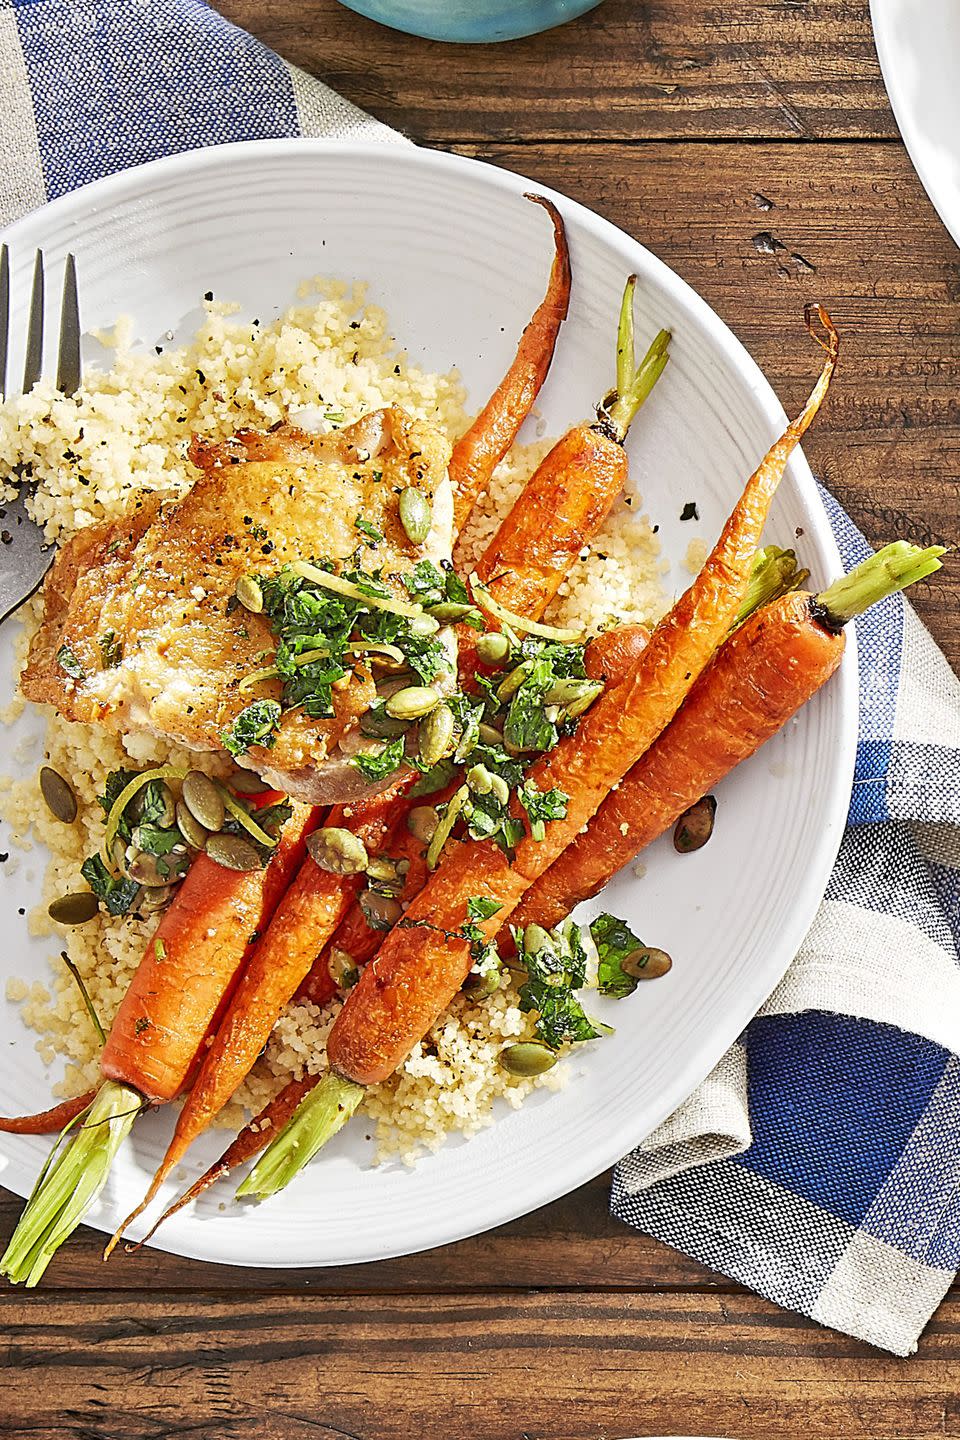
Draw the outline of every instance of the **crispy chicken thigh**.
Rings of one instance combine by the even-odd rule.
[[[183,500],[167,506],[148,496],[127,517],[82,531],[59,553],[45,586],[45,612],[20,685],[28,699],[53,705],[65,717],[120,732],[148,731],[192,750],[221,750],[223,732],[254,697],[280,697],[280,681],[261,682],[254,692],[239,690],[241,680],[267,663],[276,642],[268,620],[237,605],[233,594],[240,576],[275,573],[285,563],[319,556],[344,561],[366,542],[355,521],[369,522],[384,538],[363,556],[366,566],[383,567],[382,579],[398,596],[405,593],[398,577],[425,557],[437,564],[451,555],[453,504],[447,469],[450,447],[439,431],[395,407],[371,413],[340,431],[315,436],[286,425],[267,434],[244,432],[223,444],[194,442],[190,455],[201,476]],[[333,717],[313,720],[299,710],[285,710],[272,749],[254,746],[240,760],[276,787],[317,804],[352,798],[370,788],[348,756],[358,744],[358,722],[376,694],[369,670],[359,665],[345,687],[335,692]],[[398,518],[398,494],[413,484],[431,501],[431,531],[422,546],[410,542]]]

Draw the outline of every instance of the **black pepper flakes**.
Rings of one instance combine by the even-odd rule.
[[[683,522],[691,520],[700,520],[699,512],[695,502],[687,502],[683,507],[679,518]]]

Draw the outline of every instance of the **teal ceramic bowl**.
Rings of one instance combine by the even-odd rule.
[[[364,16],[403,32],[434,40],[465,43],[488,43],[508,40],[539,33],[573,19],[596,7],[602,0],[341,0],[347,7]]]

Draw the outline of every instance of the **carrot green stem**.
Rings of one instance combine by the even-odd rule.
[[[753,612],[771,601],[797,588],[808,578],[809,572],[798,568],[795,552],[770,545],[758,550],[744,600],[731,631],[740,627]]]
[[[237,1198],[252,1197],[264,1199],[281,1191],[343,1126],[355,1111],[364,1093],[363,1087],[330,1072],[304,1098],[288,1122],[263,1153],[254,1168],[236,1190]]]
[[[815,605],[818,618],[830,628],[838,630],[852,619],[880,600],[901,590],[941,568],[940,559],[947,547],[933,546],[923,549],[903,540],[888,545],[864,561],[816,597]]]
[[[118,1149],[144,1105],[143,1098],[132,1088],[109,1080],[103,1084],[86,1112],[82,1112],[61,1134],[35,1186],[0,1263],[0,1273],[14,1282],[33,1287],[38,1283],[55,1251],[74,1231],[101,1192]],[[58,1147],[74,1124],[78,1129],[58,1156]]]
[[[624,394],[629,388],[636,370],[633,308],[637,276],[630,275],[625,285],[618,324],[617,348],[616,385],[618,395]]]
[[[667,363],[670,332],[661,329],[637,367],[635,357],[634,296],[638,277],[632,274],[626,281],[618,321],[616,363],[616,386],[598,408],[599,422],[611,437],[622,443],[636,415],[646,400]]]
[[[668,351],[671,335],[669,331],[661,330],[654,339],[627,387],[618,393],[605,410],[605,416],[615,433],[617,439],[622,442],[638,412],[648,397],[667,364],[669,358]]]

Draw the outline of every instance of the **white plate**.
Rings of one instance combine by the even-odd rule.
[[[960,7],[952,0],[871,0],[871,14],[880,64],[890,101],[908,153],[925,189],[954,240],[960,245],[960,86],[957,82],[957,58],[960,53]]]
[[[839,675],[788,729],[723,785],[716,836],[702,852],[680,859],[666,841],[650,848],[642,881],[628,871],[612,884],[602,902],[675,957],[672,974],[626,1001],[596,1005],[617,1033],[569,1062],[570,1082],[564,1093],[539,1095],[469,1142],[454,1140],[411,1172],[395,1164],[373,1169],[361,1118],[285,1194],[260,1207],[234,1205],[226,1186],[163,1228],[156,1243],[186,1256],[276,1267],[365,1261],[439,1245],[502,1223],[574,1188],[616,1161],[681,1103],[747,1023],[781,976],[814,916],[839,843],[849,796],[856,731],[856,670],[850,653]],[[290,304],[300,279],[318,272],[369,279],[372,296],[389,309],[393,331],[431,370],[460,365],[474,403],[482,402],[512,354],[518,332],[541,295],[552,246],[543,213],[521,197],[531,182],[481,164],[419,150],[300,142],[265,142],[192,153],[94,184],[17,223],[6,235],[15,257],[15,334],[24,316],[28,261],[42,244],[57,284],[65,252],[77,252],[85,326],[108,326],[118,310],[134,313],[138,337],[151,344],[169,329],[188,335],[204,291],[239,300],[250,316],[273,314]],[[782,425],[783,413],[763,375],[726,327],[682,281],[628,236],[569,200],[556,196],[569,227],[575,283],[572,307],[541,405],[552,433],[585,415],[610,382],[616,313],[625,274],[636,270],[645,334],[662,324],[673,330],[672,363],[629,441],[633,474],[675,566],[666,583],[682,590],[690,578],[680,561],[694,532],[712,540],[745,479]],[[787,544],[801,526],[803,555],[818,583],[838,573],[839,559],[807,465],[797,457],[780,492],[769,538]],[[0,1092],[7,1112],[34,1110],[47,1102],[51,1082],[13,1005],[0,1003]],[[139,1122],[91,1222],[107,1230],[139,1199],[170,1131],[170,1112]],[[28,941],[16,909],[37,899],[42,857],[36,854],[0,890],[6,973],[42,977],[52,944]],[[0,1182],[25,1195],[47,1150],[46,1140],[0,1136]],[[821,362],[796,316],[796,345],[808,358],[811,381]],[[221,1133],[191,1155],[193,1173],[223,1147]],[[700,525],[677,522],[688,499],[700,506]],[[9,648],[0,658],[4,686],[9,687]],[[16,734],[38,728],[26,715]]]

